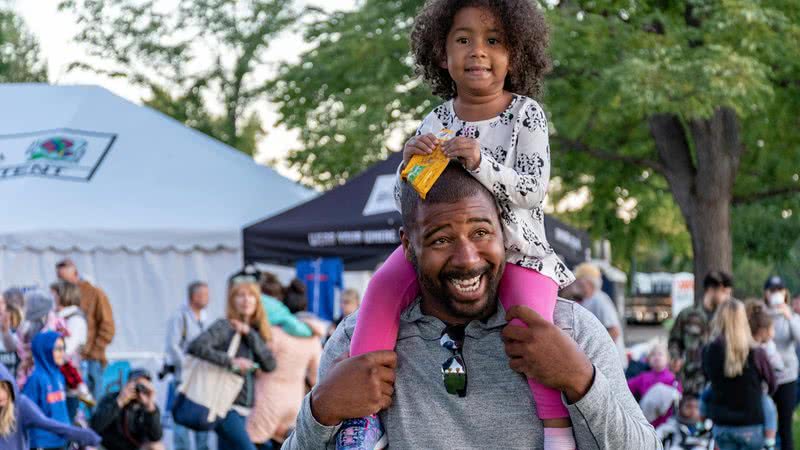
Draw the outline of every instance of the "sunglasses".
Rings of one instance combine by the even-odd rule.
[[[446,360],[442,365],[442,374],[445,388],[449,394],[456,395],[462,398],[466,396],[467,380],[467,369],[463,357],[462,350],[464,330],[462,326],[459,331],[451,328],[446,328],[440,340],[441,346],[453,352],[453,355]],[[456,339],[450,336],[454,335]]]
[[[55,351],[61,351],[61,352],[65,351],[65,346],[61,345],[56,345],[58,346],[54,346],[53,349]]]

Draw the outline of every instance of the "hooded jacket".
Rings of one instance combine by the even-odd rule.
[[[0,365],[0,382],[7,382],[11,387],[13,400],[15,407],[16,425],[11,433],[6,436],[0,436],[0,450],[26,450],[30,448],[27,436],[32,429],[45,430],[63,437],[68,440],[87,446],[98,446],[101,438],[91,430],[69,426],[63,423],[47,418],[32,401],[20,393],[13,377],[4,365]]]
[[[36,335],[32,342],[31,347],[35,368],[23,388],[23,393],[35,403],[47,417],[66,424],[70,423],[66,402],[65,382],[59,367],[55,362],[53,356],[53,349],[57,341],[61,336],[58,332],[48,331]],[[67,443],[61,436],[45,430],[33,429],[30,433],[31,447],[39,447],[48,448],[65,446]]]

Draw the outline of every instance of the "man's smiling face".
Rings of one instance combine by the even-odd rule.
[[[400,234],[407,258],[414,264],[420,284],[425,312],[453,324],[489,317],[496,309],[497,287],[505,266],[505,255],[502,230],[496,206],[489,192],[481,188],[476,192],[452,202],[431,202],[418,199],[414,224],[408,224]],[[469,182],[479,183],[474,179]]]

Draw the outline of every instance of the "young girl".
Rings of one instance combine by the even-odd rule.
[[[628,386],[635,398],[643,400],[652,387],[658,384],[662,384],[673,388],[678,392],[682,391],[680,383],[669,369],[669,356],[666,343],[662,342],[657,342],[650,351],[648,357],[648,362],[650,369],[628,380]],[[659,408],[659,413],[664,412],[650,421],[655,428],[666,422],[673,412],[671,407]]]
[[[273,371],[276,365],[274,357],[266,343],[272,339],[267,317],[260,300],[261,291],[254,280],[249,282],[233,283],[229,290],[226,312],[226,318],[218,320],[191,342],[187,350],[188,354],[240,373],[245,377],[245,382],[230,411],[216,428],[219,449],[255,450],[256,448],[247,435],[245,427],[245,421],[254,403],[254,371],[259,370],[269,372]],[[227,351],[231,341],[237,332],[242,336],[235,358],[228,357]]]
[[[752,335],[758,347],[766,353],[768,360],[777,378],[786,368],[774,342],[774,326],[772,316],[761,302],[754,302],[747,305],[749,323]],[[769,395],[770,393],[765,386],[762,396],[762,406],[765,418],[765,448],[770,449],[775,447],[778,422],[777,408]]]
[[[34,429],[53,433],[66,440],[75,442],[85,446],[96,446],[100,444],[100,438],[93,430],[73,427],[58,421],[47,418],[33,402],[19,392],[13,376],[4,366],[0,364],[0,450],[26,450],[30,448],[28,441],[28,435]]]
[[[64,341],[59,333],[52,331],[45,331],[34,336],[31,346],[35,369],[28,379],[23,389],[23,393],[41,409],[47,417],[60,422],[66,425],[70,424],[66,400],[65,382],[59,367],[64,363]],[[68,444],[60,435],[44,430],[35,429],[30,432],[31,448],[63,448]]]
[[[418,71],[436,94],[446,101],[427,116],[404,148],[404,165],[415,155],[429,154],[438,143],[434,135],[444,129],[455,131],[455,138],[441,144],[445,155],[461,162],[495,197],[500,210],[506,241],[507,265],[499,290],[499,299],[506,309],[516,305],[529,306],[551,323],[558,290],[572,282],[574,278],[546,241],[542,206],[547,190],[550,169],[547,120],[544,111],[530,96],[538,95],[549,61],[546,53],[548,33],[542,13],[528,0],[485,1],[429,0],[417,16],[411,37],[412,49]],[[400,314],[418,295],[419,290],[414,269],[399,247],[375,274],[365,293],[349,352],[354,356],[377,350],[391,350],[395,347]],[[545,448],[575,448],[568,416],[559,393],[529,379],[538,414],[545,424]],[[337,448],[382,448],[385,442],[376,416],[346,421],[337,439]],[[451,280],[448,284],[454,295],[466,294],[482,287],[484,276],[473,280]],[[553,446],[564,440],[566,447]]]
[[[714,340],[707,346],[703,356],[703,369],[710,383],[711,390],[707,407],[708,416],[714,421],[713,435],[719,450],[736,449],[746,449],[759,450],[764,446],[764,416],[762,404],[762,383],[766,383],[772,392],[775,387],[775,376],[764,351],[754,344],[749,327],[744,305],[740,300],[730,299],[719,307],[712,324]]]

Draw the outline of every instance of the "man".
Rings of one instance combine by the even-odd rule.
[[[699,395],[703,390],[705,383],[705,378],[702,368],[702,357],[703,347],[709,342],[711,321],[717,308],[731,297],[733,286],[733,281],[730,275],[721,271],[710,271],[703,280],[704,292],[702,304],[685,308],[678,315],[670,332],[669,339],[669,347],[672,364],[672,370],[678,374],[685,393]]]
[[[181,380],[181,366],[182,360],[189,343],[205,330],[211,323],[205,311],[209,303],[209,290],[207,284],[202,281],[196,281],[188,285],[187,302],[179,308],[168,320],[166,340],[166,359],[165,364],[174,368],[173,379],[170,386],[170,393],[176,393]],[[191,449],[190,440],[190,430],[176,423],[173,426],[173,444],[175,450],[187,450]],[[195,450],[208,450],[208,432],[194,432]]]
[[[85,315],[87,323],[87,339],[81,354],[82,360],[81,365],[86,384],[96,399],[103,397],[102,386],[102,373],[107,362],[106,355],[106,348],[112,342],[115,332],[115,327],[111,305],[105,293],[100,289],[80,277],[75,263],[69,259],[65,259],[57,263],[56,270],[58,278],[77,285],[80,291],[80,307]]]
[[[589,313],[566,300],[557,301],[554,326],[528,308],[515,307],[505,312],[496,297],[497,287],[505,267],[505,251],[498,211],[491,194],[457,163],[450,164],[423,201],[404,183],[401,196],[404,227],[400,235],[407,259],[415,266],[422,296],[402,313],[396,352],[380,351],[346,359],[357,313],[345,319],[326,345],[320,368],[320,382],[306,397],[294,433],[284,445],[285,450],[334,448],[337,428],[344,419],[379,413],[392,449],[484,448],[542,448],[544,437],[525,375],[564,393],[578,449],[658,449],[662,446],[629,391],[614,348],[605,330]],[[530,328],[506,324],[516,318]],[[466,287],[463,280],[476,280]]]
[[[161,425],[159,409],[156,404],[156,394],[149,372],[143,369],[135,369],[130,372],[127,383],[119,393],[110,393],[103,397],[91,418],[91,426],[102,438],[102,447],[109,450],[164,449],[160,442],[163,433]]]
[[[576,278],[576,287],[579,293],[579,303],[596,317],[606,329],[617,347],[624,368],[627,368],[627,359],[621,325],[615,305],[609,296],[602,290],[602,273],[598,267],[590,263],[583,263],[577,266],[574,273]]]

